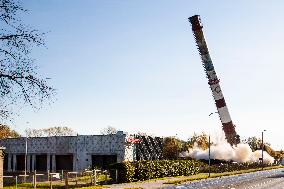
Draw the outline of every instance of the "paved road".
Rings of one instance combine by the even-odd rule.
[[[204,188],[213,189],[255,189],[253,188],[262,189],[284,189],[284,169],[276,169],[278,170],[262,171],[261,171],[253,173],[244,174],[236,176],[232,176],[205,180],[192,182],[176,186],[167,187],[164,189],[206,189]]]

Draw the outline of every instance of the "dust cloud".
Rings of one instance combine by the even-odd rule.
[[[219,138],[215,137],[212,142],[214,143],[212,144],[211,142],[211,151],[210,155],[211,159],[215,159],[228,161],[232,161],[240,163],[249,162],[259,162],[259,158],[263,157],[262,156],[262,152],[263,151],[259,150],[253,152],[249,146],[248,144],[239,144],[236,146],[232,146],[228,143],[227,142],[224,137]],[[193,148],[186,152],[183,152],[179,155],[186,157],[190,157],[196,159],[203,159],[208,160],[209,158],[209,149],[203,150],[197,147],[196,143]],[[263,154],[265,164],[269,164],[274,162],[274,158],[269,155],[265,150]]]

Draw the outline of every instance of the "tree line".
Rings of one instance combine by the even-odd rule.
[[[178,159],[178,157],[181,152],[188,151],[190,148],[197,147],[204,150],[208,149],[209,143],[208,139],[208,135],[204,133],[198,134],[194,133],[187,141],[182,140],[176,137],[164,137],[163,146],[163,157],[166,159]],[[74,136],[78,134],[72,129],[68,127],[60,126],[54,126],[54,127],[35,129],[26,129],[25,131],[26,135],[24,137],[41,137],[62,136]],[[12,129],[7,125],[0,124],[0,139],[21,137],[21,135],[16,131]],[[254,137],[249,137],[242,140],[242,143],[248,144],[253,151],[262,149],[262,142],[260,138]],[[266,152],[270,155],[276,159],[279,159],[283,157],[284,151],[274,151],[271,146],[267,141],[263,147]],[[105,135],[112,134],[116,134],[118,130],[111,126],[107,126],[109,127],[103,128],[100,132],[100,134]]]
[[[53,127],[36,129],[32,129],[30,128],[25,130],[26,135],[22,137],[41,137],[60,136],[73,136],[77,134],[74,130],[68,127],[60,126],[55,126]],[[0,124],[0,139],[10,138],[14,138],[21,137],[21,135],[16,131],[12,129],[7,125]]]
[[[164,137],[163,155],[165,159],[177,159],[179,153],[186,151],[191,148],[196,147],[197,147],[204,150],[208,149],[209,145],[209,136],[207,135],[203,132],[204,133],[198,134],[194,133],[192,137],[191,137],[186,141],[180,139],[176,137]],[[248,137],[242,140],[241,139],[241,143],[248,144],[252,151],[261,150],[262,148],[262,139],[255,136],[251,136],[253,137]],[[266,142],[263,145],[264,151],[265,151],[271,156],[278,160],[282,158],[284,155],[284,151],[277,151],[273,150],[270,143]]]

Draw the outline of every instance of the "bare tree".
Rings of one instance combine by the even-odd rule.
[[[16,104],[22,103],[31,105],[34,108],[40,108],[43,101],[50,98],[54,93],[54,89],[47,84],[46,80],[38,74],[36,66],[33,59],[29,56],[34,46],[44,46],[45,44],[43,37],[44,34],[22,22],[18,15],[26,12],[26,10],[21,6],[17,0],[0,0],[0,99],[0,119],[6,119],[12,111],[11,107]]]
[[[54,127],[52,127],[40,129],[26,129],[25,131],[27,136],[30,137],[42,137],[59,136],[72,136],[76,135],[76,132],[70,128],[66,127],[62,127],[56,126]]]
[[[43,129],[31,129],[29,128],[25,130],[26,136],[29,137],[43,137],[44,136]]]
[[[109,126],[107,127],[102,129],[100,132],[102,135],[115,134],[116,134],[118,130],[115,128],[111,126]]]
[[[76,135],[76,132],[71,129],[72,128],[64,127],[52,127],[44,129],[44,132],[46,136],[72,136]]]

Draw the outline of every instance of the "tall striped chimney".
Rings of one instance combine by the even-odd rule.
[[[203,27],[201,23],[199,15],[195,15],[189,18],[189,22],[191,23],[192,29],[198,49],[202,62],[204,68],[208,79],[208,83],[212,92],[213,97],[215,101],[215,102],[225,135],[227,141],[232,145],[234,145],[238,143],[237,138],[237,134],[235,130],[235,126],[232,121],[227,107],[225,101],[224,97],[222,93],[218,78],[216,73],[211,59],[209,53],[207,46],[202,29]]]

